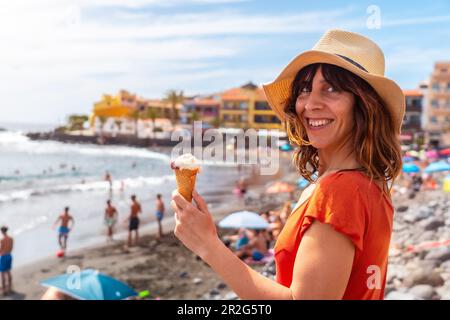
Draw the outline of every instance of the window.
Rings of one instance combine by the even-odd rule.
[[[239,117],[240,121],[241,122],[247,122],[247,115],[242,115]]]
[[[435,124],[439,123],[437,122],[437,118],[435,116],[431,116],[430,118],[430,122],[434,124]]]
[[[258,101],[256,102],[255,103],[255,110],[270,110],[270,107],[268,103],[263,101]]]
[[[248,109],[248,103],[246,102],[241,102],[239,106],[240,108],[241,109],[245,109],[243,110]]]
[[[447,85],[447,91],[450,91],[450,82],[448,82]]]
[[[432,100],[431,103],[432,107],[436,109],[440,108],[439,107],[439,104],[437,100]]]
[[[439,92],[440,91],[440,87],[439,83],[433,83],[432,87],[433,91]]]

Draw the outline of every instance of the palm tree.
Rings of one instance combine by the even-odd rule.
[[[107,119],[107,117],[103,116],[99,116],[98,118],[100,122],[100,136],[103,136],[103,132],[104,124],[106,123]]]
[[[151,108],[149,108],[148,110],[147,108],[146,118],[150,118],[152,121],[152,127],[155,128],[155,121],[157,117],[158,119],[158,113],[155,109]]]
[[[138,128],[137,124],[139,119],[140,119],[140,115],[141,111],[139,109],[135,109],[135,110],[131,112],[130,116],[131,118],[134,122],[135,136],[138,137]]]
[[[121,119],[117,119],[116,118],[115,123],[118,129],[118,130],[120,134],[121,125],[123,121]]]
[[[170,120],[173,128],[178,119],[177,110],[176,111],[176,106],[184,101],[184,96],[183,91],[169,90],[166,94],[165,101],[170,104],[171,108]]]

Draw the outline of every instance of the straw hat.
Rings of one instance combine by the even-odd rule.
[[[306,51],[297,56],[286,66],[278,77],[271,83],[263,85],[265,94],[271,107],[283,122],[285,119],[285,114],[284,107],[290,95],[291,84],[299,70],[308,65],[316,63],[325,63],[335,65],[343,68],[355,74],[369,83],[385,102],[393,118],[397,132],[400,134],[401,130],[401,126],[405,111],[405,97],[400,87],[393,81],[384,76],[385,68],[385,61],[383,52],[373,41],[361,35],[355,33],[339,30],[328,30],[311,50]]]

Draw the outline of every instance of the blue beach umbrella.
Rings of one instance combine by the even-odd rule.
[[[424,171],[427,173],[430,173],[444,171],[449,171],[450,169],[450,164],[447,163],[443,161],[438,161],[440,162],[434,162],[427,166]]]
[[[53,287],[66,294],[76,299],[83,300],[122,300],[130,297],[137,296],[137,293],[127,285],[111,277],[92,269],[86,269],[79,273],[69,273],[50,278],[41,282],[41,285],[48,287]]]
[[[218,226],[222,228],[239,229],[239,228],[254,229],[267,229],[269,226],[268,222],[261,217],[261,216],[254,212],[244,211],[240,211],[231,214],[226,217],[219,222]]]
[[[404,156],[402,159],[403,162],[410,162],[415,160],[415,158],[408,156]]]
[[[404,163],[402,167],[403,172],[408,173],[420,172],[420,169],[416,164],[412,163]]]
[[[285,144],[280,147],[281,152],[282,151],[289,151],[293,150],[292,146],[288,143]]]
[[[305,178],[301,177],[297,180],[297,186],[303,189],[307,187],[310,184]],[[317,172],[312,175],[312,179],[315,180],[317,179]]]

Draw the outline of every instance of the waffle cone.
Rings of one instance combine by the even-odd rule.
[[[177,187],[178,191],[187,201],[191,202],[192,200],[192,193],[194,189],[196,180],[196,176],[198,172],[198,169],[191,170],[189,169],[176,169],[175,172]]]

